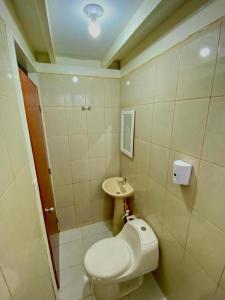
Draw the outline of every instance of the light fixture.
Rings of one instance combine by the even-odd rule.
[[[201,49],[199,53],[201,57],[203,57],[204,58],[209,56],[211,52],[211,49],[209,47],[205,47]]]
[[[130,80],[127,80],[126,83],[127,87],[128,86],[131,84]]]
[[[97,20],[99,18],[103,15],[104,10],[103,9],[100,5],[96,4],[89,4],[84,7],[84,12],[90,20],[89,27],[88,25],[89,32],[92,37],[96,38],[100,35],[101,31],[101,27]]]

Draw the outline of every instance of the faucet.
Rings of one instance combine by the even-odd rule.
[[[121,183],[124,185],[127,183],[127,178],[125,177],[123,177],[123,179]]]

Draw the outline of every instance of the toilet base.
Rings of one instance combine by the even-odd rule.
[[[111,300],[117,300],[131,293],[142,285],[143,281],[143,276],[141,276],[124,282],[116,283],[102,284],[98,284],[92,283],[93,287],[94,295],[96,300],[106,300],[104,299]]]

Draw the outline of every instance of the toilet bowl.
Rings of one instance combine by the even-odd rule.
[[[84,257],[84,265],[86,273],[91,282],[96,300],[116,300],[130,293],[139,287],[142,283],[144,274],[151,272],[157,268],[158,264],[159,253],[158,240],[155,234],[149,225],[143,219],[135,219],[125,224],[121,232],[116,236],[111,238],[107,238],[100,241],[91,246]]]

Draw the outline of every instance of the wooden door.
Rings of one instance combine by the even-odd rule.
[[[45,224],[49,245],[52,261],[57,285],[59,288],[59,234],[55,209],[54,200],[47,154],[46,145],[43,126],[39,99],[38,90],[36,86],[29,78],[26,73],[19,69],[20,78],[24,101],[25,109],[31,143],[34,159],[41,201]]]

